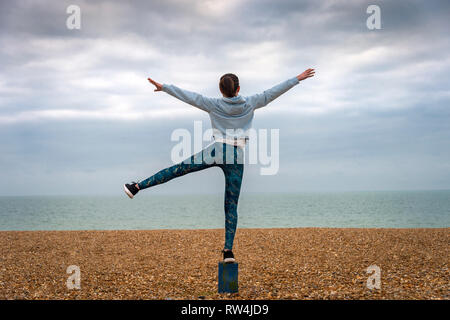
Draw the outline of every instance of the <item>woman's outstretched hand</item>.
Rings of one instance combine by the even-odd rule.
[[[315,72],[314,69],[308,69],[304,71],[304,72],[297,76],[297,78],[300,82],[301,81],[314,76]]]
[[[155,81],[150,78],[148,78],[148,81],[156,87],[155,91],[154,89],[155,93],[157,91],[162,91],[162,85],[159,83]]]

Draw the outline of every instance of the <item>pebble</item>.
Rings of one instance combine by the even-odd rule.
[[[450,228],[434,229],[361,229],[313,228],[291,228],[287,229],[238,229],[233,250],[239,266],[239,294],[217,294],[217,271],[223,245],[224,232],[220,229],[198,230],[99,231],[0,231],[0,299],[191,299],[196,296],[200,299],[449,299]],[[365,270],[373,264],[380,268],[381,289],[367,289],[366,284],[370,274]],[[79,266],[81,289],[68,289],[66,283],[71,274],[65,272],[70,265]]]

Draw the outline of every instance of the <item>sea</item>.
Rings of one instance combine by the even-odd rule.
[[[224,215],[223,194],[193,195],[164,195],[139,193],[134,199],[129,199],[126,195],[56,196],[0,196],[0,230],[140,230],[163,229],[215,229],[224,227]],[[450,228],[450,190],[431,190],[429,191],[368,191],[277,193],[245,193],[241,195],[238,208],[238,228],[284,228],[307,227],[359,228]]]

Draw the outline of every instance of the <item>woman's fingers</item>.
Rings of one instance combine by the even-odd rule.
[[[308,78],[313,77],[315,73],[315,69],[311,68],[309,68],[306,70],[301,74],[297,76],[297,78],[300,82],[301,81]]]
[[[305,74],[307,78],[314,76],[315,72],[315,70],[313,69],[309,69],[304,72],[307,74]]]
[[[148,78],[148,81],[156,87],[157,88],[153,91],[162,91],[162,85],[153,80],[154,79]]]
[[[148,78],[149,82],[156,86],[160,85],[155,81],[150,78]]]

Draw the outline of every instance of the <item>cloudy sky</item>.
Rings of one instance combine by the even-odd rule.
[[[297,191],[450,189],[450,24],[450,1],[298,1],[249,0],[79,1],[0,1],[0,195],[69,194],[122,194],[122,183],[142,179],[171,164],[170,153],[175,143],[169,139],[173,129],[184,128],[193,131],[194,120],[202,120],[205,128],[209,126],[209,115],[160,92],[156,94],[146,80],[149,76],[162,83],[169,83],[213,97],[219,97],[218,80],[223,73],[232,72],[239,76],[242,96],[258,93],[311,67],[316,68],[316,77],[303,82],[269,105],[255,113],[254,127],[280,130],[280,171],[274,176],[259,176],[260,164],[246,167],[243,191],[293,192]],[[158,193],[203,192],[223,192],[223,177],[219,168],[193,174],[154,189]],[[73,4],[81,7],[81,30],[71,30],[66,27],[67,7]],[[366,8],[373,3],[381,8],[381,30],[368,30]]]

